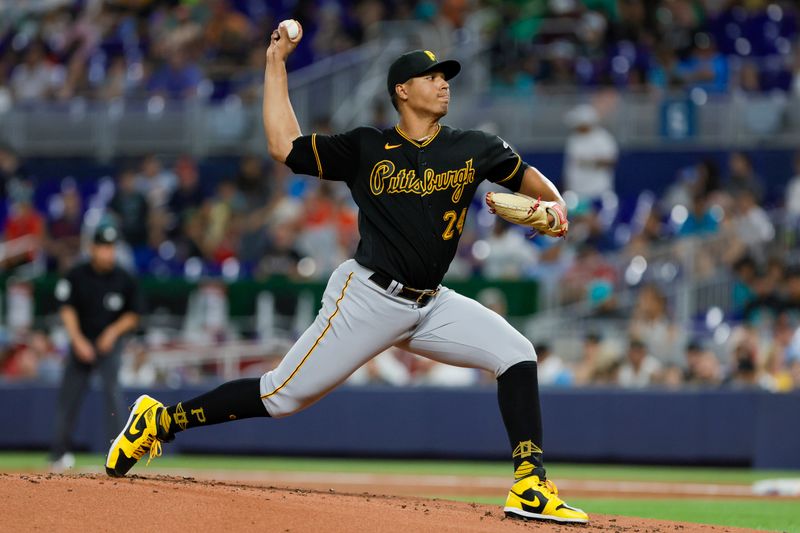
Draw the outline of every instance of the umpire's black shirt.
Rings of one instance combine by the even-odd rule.
[[[513,191],[518,191],[527,166],[505,141],[496,136],[473,130],[460,130],[442,126],[432,136],[421,142],[411,139],[398,127],[382,130],[363,126],[342,134],[327,136],[314,134],[297,138],[285,163],[295,172],[347,183],[359,208],[360,241],[355,256],[357,261],[370,269],[381,272],[410,287],[418,289],[434,289],[439,285],[455,254],[469,205],[480,182],[485,179],[501,184]]]
[[[88,261],[79,264],[69,271],[56,285],[55,295],[60,304],[73,306],[77,313],[81,332],[93,343],[105,328],[126,312],[143,313],[143,304],[135,278],[126,271],[118,266],[107,272],[97,272]]]

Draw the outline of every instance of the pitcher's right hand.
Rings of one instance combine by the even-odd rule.
[[[288,57],[295,49],[303,37],[303,30],[302,26],[298,21],[299,34],[293,41],[289,39],[286,28],[280,26],[272,32],[269,46],[267,50],[267,60],[276,59],[285,62]]]

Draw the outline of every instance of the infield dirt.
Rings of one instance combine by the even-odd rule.
[[[381,495],[370,492],[358,493],[280,488],[228,482],[202,481],[186,477],[154,476],[113,479],[101,474],[0,474],[0,501],[4,510],[1,529],[5,531],[124,531],[153,529],[173,531],[210,531],[329,532],[367,533],[378,532],[513,532],[533,531],[569,533],[607,531],[622,533],[646,533],[740,532],[744,529],[594,514],[589,525],[563,525],[505,519],[500,507],[415,497]]]

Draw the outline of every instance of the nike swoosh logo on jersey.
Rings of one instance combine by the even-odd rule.
[[[390,143],[386,143],[384,147],[386,151],[387,150],[390,150],[401,146],[401,144],[393,145],[388,144]]]

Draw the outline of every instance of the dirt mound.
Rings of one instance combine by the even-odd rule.
[[[278,488],[226,482],[202,481],[187,477],[160,476],[113,479],[100,474],[0,474],[0,499],[3,509],[3,529],[9,531],[54,530],[61,531],[166,529],[172,531],[225,531],[316,532],[523,532],[526,528],[537,531],[571,533],[596,531],[674,533],[744,531],[739,529],[633,518],[595,515],[588,526],[568,526],[506,519],[499,507],[441,500],[329,491]]]

